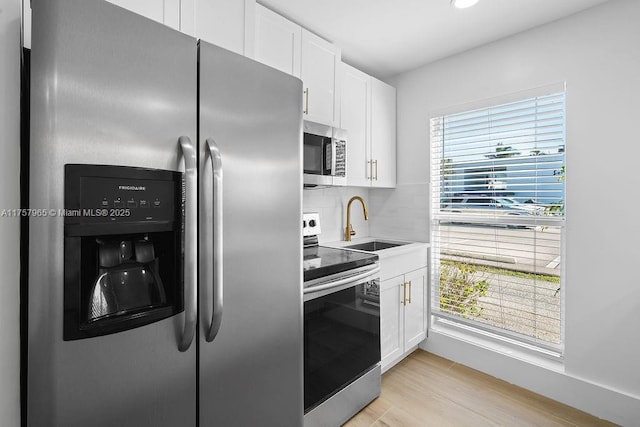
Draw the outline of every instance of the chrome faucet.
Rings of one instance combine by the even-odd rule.
[[[368,221],[368,209],[366,204],[363,198],[359,196],[352,196],[347,205],[347,218],[346,222],[347,224],[345,232],[345,241],[351,241],[351,237],[356,234],[356,233],[351,224],[351,218],[350,213],[351,205],[355,199],[356,200],[360,201],[363,207],[364,219]]]

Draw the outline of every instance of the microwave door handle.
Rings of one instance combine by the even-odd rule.
[[[212,342],[215,338],[221,326],[223,311],[223,201],[223,172],[221,154],[219,148],[214,140],[210,138],[206,140],[207,151],[211,160],[213,176],[213,251],[212,255],[213,275],[212,291],[213,299],[213,308],[211,322],[206,337],[206,342]]]
[[[320,175],[331,175],[332,171],[333,159],[332,161],[333,155],[333,144],[331,139],[322,138],[321,149],[321,168]],[[328,158],[331,157],[331,159]],[[330,160],[330,162],[327,161]]]
[[[197,198],[197,168],[195,147],[187,136],[182,136],[178,139],[185,165],[185,179],[184,189],[185,193],[184,220],[185,245],[184,252],[184,309],[185,315],[184,328],[179,346],[181,352],[188,350],[194,338],[197,322]]]
[[[331,171],[330,175],[335,175],[337,162],[336,163],[337,147],[337,140],[333,138],[332,137],[331,142],[332,157],[331,164]]]

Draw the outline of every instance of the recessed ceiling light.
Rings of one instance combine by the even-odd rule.
[[[479,0],[451,0],[451,5],[456,8],[461,9],[468,8],[475,5],[478,1]]]

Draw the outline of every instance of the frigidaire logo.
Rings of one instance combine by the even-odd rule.
[[[120,185],[119,188],[119,190],[131,191],[146,191],[146,187],[144,186],[124,185]]]

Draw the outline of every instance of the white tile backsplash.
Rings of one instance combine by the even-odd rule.
[[[322,232],[319,237],[319,243],[323,243],[344,240],[344,231],[346,227],[346,210],[349,199],[353,196],[361,196],[368,205],[369,215],[369,220],[365,222],[362,207],[359,201],[353,201],[351,208],[351,223],[357,234],[353,237],[368,237],[373,214],[370,199],[370,192],[369,188],[351,187],[317,187],[313,188],[305,188],[303,192],[303,212],[316,212],[320,213],[320,219]]]
[[[357,187],[328,187],[305,189],[303,193],[303,202],[304,212],[319,212],[322,232],[318,239],[320,243],[339,241],[344,240],[344,232],[346,225],[346,209],[349,199],[355,195],[363,197],[368,206],[369,214],[369,220],[365,221],[360,203],[356,201],[352,204],[351,215],[351,222],[357,234],[353,238],[359,238],[373,236],[420,242],[429,242],[429,183],[424,183],[399,185],[394,189],[372,189]]]
[[[400,184],[394,189],[370,189],[370,209],[371,221],[369,225],[369,231],[372,236],[392,238],[420,242],[429,242],[430,237],[429,230],[429,183],[419,183],[417,184]]]

